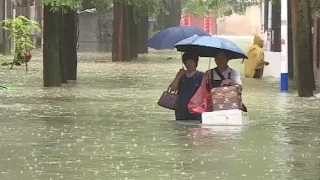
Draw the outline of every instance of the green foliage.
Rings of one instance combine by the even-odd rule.
[[[135,9],[134,7],[136,17],[147,15],[152,15],[153,13],[157,13],[164,9],[164,6],[162,0],[118,0],[116,1],[121,1],[129,5],[131,5],[135,7]],[[113,0],[92,0],[92,4],[99,10],[105,10],[111,8],[113,4]],[[163,1],[167,1],[169,0],[165,0]]]
[[[155,35],[161,31],[159,30],[153,30],[148,33],[148,38],[150,38],[154,36]]]
[[[232,13],[243,14],[248,6],[250,6],[254,4],[257,4],[261,1],[257,0],[182,0],[183,11],[190,14],[198,16],[202,16],[205,14],[212,14],[216,16],[217,17],[228,16],[232,14]]]
[[[81,8],[82,2],[84,0],[42,0],[45,5],[47,6],[51,6],[51,10],[54,12],[62,10],[64,13],[68,11],[69,9],[74,10]]]
[[[164,2],[169,1],[171,0],[117,0],[115,1],[120,1],[126,3],[126,4],[134,6],[135,21],[139,21],[139,19],[138,17],[156,14],[160,12],[165,10],[163,1]],[[102,10],[100,11],[106,10],[113,7],[113,0],[92,0],[91,2],[97,10]]]
[[[196,16],[203,16],[205,14],[210,13],[210,11],[208,7],[208,3],[200,0],[182,0],[182,8],[184,13],[187,13]]]
[[[91,2],[94,7],[98,10],[106,10],[112,7],[113,3],[113,1],[111,0],[92,0]]]
[[[43,0],[43,2],[45,5],[49,5],[55,7],[63,6],[67,6],[71,8],[73,7],[76,8],[74,7],[79,7],[81,5],[82,1],[83,0]]]
[[[138,0],[127,0],[127,3],[133,5],[135,8],[135,12],[136,14],[141,16],[146,15],[150,15],[154,13],[156,13],[156,14],[164,10],[164,4],[162,0],[142,0],[144,1]]]
[[[10,33],[10,37],[15,39],[14,40],[15,46],[14,54],[19,60],[23,61],[23,59],[19,59],[20,57],[24,57],[24,53],[35,47],[32,44],[31,34],[33,30],[38,31],[40,31],[40,27],[38,23],[35,21],[30,20],[23,16],[18,16],[17,18],[11,19],[6,19],[2,21],[1,20],[1,25],[4,29]]]
[[[2,65],[2,63],[9,61],[7,60],[9,59],[5,56],[1,54],[0,55],[0,69]]]
[[[143,0],[145,1],[137,0],[127,0],[127,2],[128,4],[133,6],[134,8],[134,20],[137,22],[141,21],[140,20],[139,18],[142,16],[147,16],[151,15],[155,13],[156,14],[160,12],[163,8],[164,7],[161,1],[162,0]]]
[[[116,1],[121,1],[127,4],[132,5],[134,6],[135,16],[137,17],[156,14],[160,12],[165,11],[164,2],[170,3],[172,1],[176,1],[174,0],[118,0]],[[55,12],[61,10],[65,12],[69,9],[73,10],[80,9],[82,5],[83,0],[41,0],[43,1],[45,5],[51,6],[51,10]],[[98,10],[106,10],[113,7],[113,0],[91,0],[92,5]],[[140,19],[136,19],[137,21]]]

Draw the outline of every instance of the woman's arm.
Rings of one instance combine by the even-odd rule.
[[[171,87],[171,91],[176,91],[178,89],[179,85],[179,84],[181,77],[177,75],[173,81],[172,80]]]
[[[221,85],[224,86],[230,86],[235,85],[243,87],[242,86],[242,82],[240,73],[236,72],[238,71],[233,70],[231,71],[231,75],[230,79],[226,79],[222,81]]]
[[[233,81],[233,85],[241,85],[242,87],[242,82],[240,73],[236,72],[238,71],[232,70],[231,75],[231,80]]]
[[[171,91],[175,91],[178,90],[181,77],[185,74],[185,70],[184,69],[180,69],[180,71],[179,71],[171,84]]]
[[[264,54],[263,50],[260,51],[262,52],[258,52],[257,58],[259,62],[258,62],[256,70],[257,69],[258,69],[266,65],[266,66],[269,65],[269,62],[265,61]]]

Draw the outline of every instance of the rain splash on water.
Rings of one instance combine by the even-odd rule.
[[[30,71],[26,73],[22,66],[10,71],[5,68],[0,69],[1,85],[7,85],[9,89],[0,91],[0,178],[4,180],[22,179],[27,180],[65,179],[72,180],[80,179],[87,180],[112,179],[163,180],[200,179],[204,180],[221,179],[231,180],[308,179],[313,180],[320,177],[320,133],[319,100],[298,98],[295,93],[280,93],[277,80],[270,78],[265,78],[261,80],[243,79],[245,87],[244,98],[250,114],[250,126],[246,128],[227,127],[205,127],[195,123],[178,123],[174,121],[173,112],[159,107],[155,104],[164,89],[165,90],[181,65],[178,53],[152,53],[135,62],[121,63],[92,63],[94,55],[80,58],[78,80],[70,83],[61,88],[42,88],[42,60],[33,60],[30,64]],[[208,67],[208,59],[202,57],[199,69],[205,71]],[[239,70],[242,68],[239,61],[232,61],[231,66]],[[168,60],[169,55],[174,58]]]

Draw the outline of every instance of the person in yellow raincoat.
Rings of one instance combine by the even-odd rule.
[[[263,40],[260,36],[256,35],[255,34],[253,44],[249,49],[247,53],[247,55],[248,59],[244,60],[244,71],[245,77],[252,78],[261,78],[263,75],[264,66],[270,65],[268,61],[267,63],[264,59],[263,45],[264,41]]]

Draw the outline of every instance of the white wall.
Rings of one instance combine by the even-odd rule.
[[[280,78],[280,66],[281,54],[280,52],[276,52],[264,51],[265,61],[268,61],[270,63],[269,66],[265,66],[264,72],[263,76],[265,77],[269,76],[277,78]]]
[[[218,35],[250,35],[258,33],[262,32],[261,31],[261,15],[260,5],[256,5],[258,6],[253,6],[247,7],[247,8],[244,14],[240,15],[238,14],[234,14],[220,18],[217,19],[217,31]]]
[[[265,61],[271,62],[270,63],[270,65],[265,67],[263,76],[266,77],[270,77],[279,78],[280,81],[281,65],[280,61],[281,59],[281,53],[279,52],[273,52],[265,51],[264,53],[265,57]],[[314,64],[314,71],[316,84],[317,88],[320,88],[320,68],[319,70],[316,66],[316,64]]]

